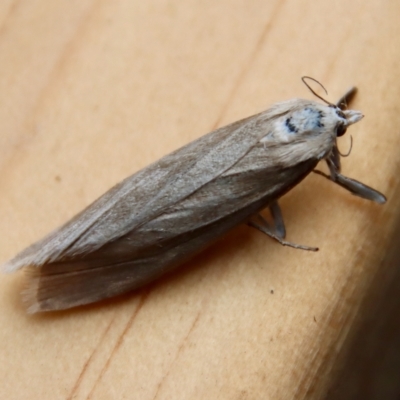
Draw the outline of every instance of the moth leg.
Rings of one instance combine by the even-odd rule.
[[[383,194],[368,186],[356,180],[346,177],[338,172],[335,165],[332,161],[328,159],[327,163],[330,170],[330,176],[320,171],[316,170],[312,171],[319,175],[323,176],[341,186],[352,193],[353,195],[382,204],[386,202],[386,198]]]
[[[352,193],[353,195],[382,204],[386,202],[386,198],[383,194],[368,186],[356,180],[346,177],[340,173],[341,169],[340,154],[336,141],[330,154],[326,161],[330,171],[330,176],[318,170],[312,171],[317,174],[323,176],[341,186]],[[357,90],[354,86],[340,98],[336,104],[336,106],[343,110],[347,108],[348,104],[351,102],[355,95]]]
[[[259,222],[255,221],[254,219],[249,221],[248,225],[257,229],[268,236],[277,241],[284,246],[288,246],[293,248],[305,250],[310,251],[318,251],[319,248],[300,245],[283,240],[282,238],[273,232],[269,226],[268,222],[259,214],[254,217],[257,218]]]
[[[275,232],[276,236],[277,236],[283,239],[286,235],[286,230],[282,214],[281,209],[277,201],[273,201],[270,205],[269,208],[274,224]]]
[[[335,168],[336,172],[339,172],[340,174],[341,169],[341,165],[340,154],[339,150],[337,146],[337,142],[335,140],[335,143],[329,156],[329,163],[327,160],[328,166],[330,161],[332,163]]]

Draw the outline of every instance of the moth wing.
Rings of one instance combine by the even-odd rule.
[[[271,109],[216,130],[194,141],[134,174],[112,188],[97,200],[63,226],[21,252],[14,258],[4,265],[5,271],[12,271],[27,266],[38,266],[77,257],[93,252],[162,214],[165,209],[189,196],[214,179],[228,170],[251,150],[265,134],[265,129],[273,114]]]
[[[29,279],[23,296],[29,312],[59,310],[90,303],[134,290],[154,280],[176,267],[235,226],[245,221],[271,201],[288,190],[306,176],[314,167],[318,160],[309,160],[290,168],[277,171],[272,168],[253,168],[257,163],[256,157],[252,157],[253,150],[249,155],[243,158],[235,168],[226,172],[202,187],[195,193],[169,207],[164,213],[137,227],[127,234],[86,255],[59,262],[49,263],[39,267],[30,266],[27,270]]]

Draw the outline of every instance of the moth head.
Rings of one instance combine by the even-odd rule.
[[[347,92],[345,96],[341,98],[337,104],[334,104],[328,101],[316,93],[306,81],[309,80],[316,82],[325,92],[327,94],[325,87],[319,82],[313,78],[307,76],[303,76],[302,79],[303,83],[307,86],[312,93],[327,104],[329,108],[333,108],[339,120],[336,125],[335,131],[336,137],[343,136],[346,132],[348,126],[357,122],[363,118],[363,114],[361,112],[353,110],[346,110],[342,108],[347,107],[347,100],[351,100],[356,92],[356,88],[354,87]]]
[[[343,110],[336,106],[332,106],[335,108],[336,113],[340,119],[336,127],[336,136],[338,137],[342,136],[346,133],[347,127],[359,121],[363,118],[363,114],[359,111],[353,110]]]

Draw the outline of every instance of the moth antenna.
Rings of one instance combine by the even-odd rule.
[[[352,150],[353,143],[353,139],[351,135],[350,136],[350,141],[351,141],[349,150],[348,151],[346,154],[341,153],[339,149],[338,148],[338,153],[339,153],[341,157],[348,157],[350,154]]]
[[[304,76],[301,78],[303,82],[307,87],[315,96],[323,101],[327,104],[331,106],[335,106],[334,104],[328,101],[321,96],[316,93],[306,81],[306,79],[309,79],[315,82],[319,85],[321,86],[321,87],[325,92],[328,96],[328,93],[325,87],[317,80],[311,77],[307,76]]]

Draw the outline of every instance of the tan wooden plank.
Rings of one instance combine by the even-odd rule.
[[[300,82],[301,75],[311,75],[325,84],[333,101],[354,83],[360,90],[353,107],[364,111],[366,118],[350,130],[354,140],[352,155],[343,161],[343,172],[380,190],[390,198],[385,207],[369,203],[314,175],[281,201],[290,240],[321,247],[317,255],[282,247],[248,227],[240,227],[173,275],[131,296],[74,311],[34,317],[26,315],[19,298],[23,274],[0,276],[0,393],[2,398],[61,399],[257,399],[320,398],[328,383],[338,353],[352,329],[354,318],[383,258],[398,215],[396,195],[399,189],[400,105],[399,52],[400,46],[399,5],[398,1],[272,1],[250,0],[216,1],[60,1],[5,1],[0,7],[0,232],[0,262],[6,261],[18,251],[60,225],[118,181],[165,154],[216,127],[260,111],[272,103],[292,97],[313,97]],[[349,144],[348,134],[340,142],[345,150]]]

